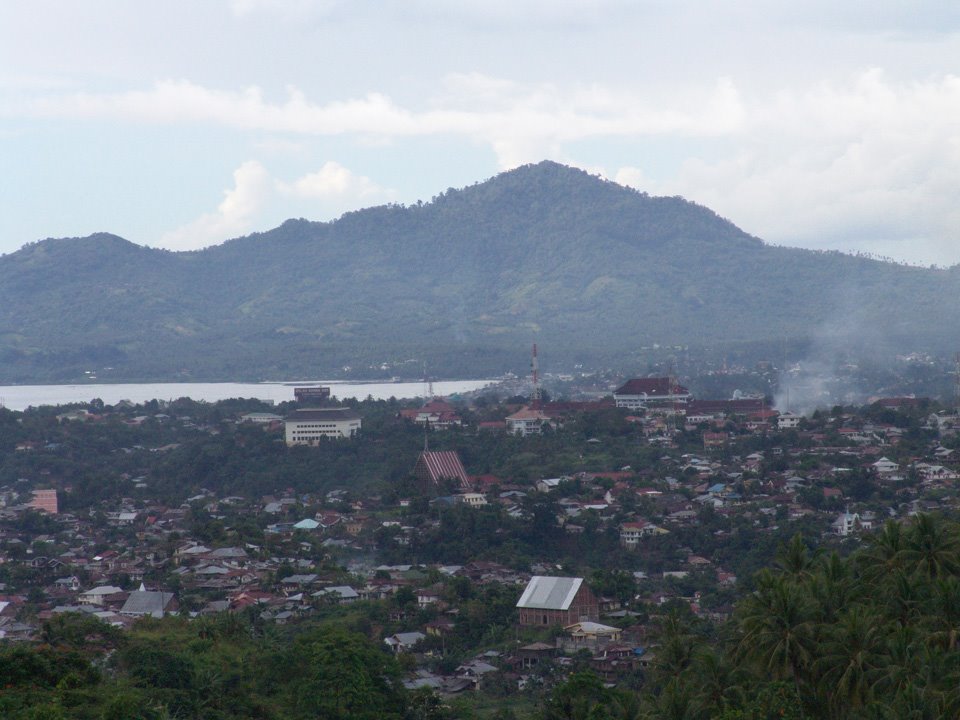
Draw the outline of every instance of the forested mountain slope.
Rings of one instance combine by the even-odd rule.
[[[144,248],[111,235],[40,241],[0,259],[0,381],[74,379],[85,369],[113,366],[116,378],[238,378],[320,376],[346,365],[426,358],[438,374],[487,373],[506,369],[524,357],[530,341],[539,341],[560,362],[586,350],[607,358],[644,344],[733,342],[803,336],[823,328],[875,325],[886,334],[947,343],[958,331],[948,300],[960,290],[958,271],[906,267],[857,257],[768,246],[707,209],[679,198],[652,197],[558,164],[545,162],[516,169],[465,189],[446,191],[425,204],[369,208],[326,223],[292,220],[271,231],[240,238],[201,251],[176,253]]]

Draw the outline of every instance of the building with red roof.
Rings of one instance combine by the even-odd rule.
[[[469,478],[456,451],[434,451],[424,450],[420,455],[414,468],[414,474],[426,490],[430,491],[442,486],[448,481],[455,481],[461,490],[468,491],[472,489]]]

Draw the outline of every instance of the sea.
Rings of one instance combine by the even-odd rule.
[[[109,406],[124,399],[138,404],[152,400],[168,401],[184,398],[200,401],[213,402],[235,398],[253,398],[276,403],[294,400],[294,387],[329,386],[333,397],[338,398],[408,399],[427,395],[427,387],[424,382],[352,382],[320,381],[241,383],[143,383],[117,384],[93,383],[66,385],[24,385],[0,386],[0,406],[13,410],[24,410],[29,407],[50,406],[89,402],[94,399],[99,399]],[[477,390],[492,384],[495,380],[457,380],[453,381],[434,381],[433,395],[447,397]]]

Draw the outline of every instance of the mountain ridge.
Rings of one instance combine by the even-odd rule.
[[[957,326],[941,299],[959,291],[958,272],[901,266],[861,257],[770,246],[709,209],[681,198],[654,197],[555,162],[524,166],[461,189],[450,188],[426,202],[365,208],[326,222],[292,218],[277,227],[197,251],[177,252],[145,247],[105,232],[82,238],[40,240],[0,259],[0,380],[70,379],[109,357],[121,378],[255,379],[268,376],[316,376],[360,363],[375,365],[418,357],[442,372],[465,374],[505,370],[533,340],[561,349],[555,356],[569,362],[583,347],[599,357],[614,357],[653,342],[693,344],[732,343],[810,335],[846,312],[859,322],[925,340],[953,340]]]

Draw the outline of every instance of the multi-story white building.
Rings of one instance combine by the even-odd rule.
[[[799,427],[802,417],[786,411],[780,414],[777,419],[778,429],[782,430],[787,429],[794,429]]]
[[[333,439],[353,437],[361,428],[361,416],[350,408],[327,408],[325,409],[309,409],[297,410],[285,419],[285,437],[287,445],[316,445],[323,438]]]
[[[620,541],[622,546],[629,548],[635,548],[642,538],[662,534],[666,534],[667,531],[651,523],[644,521],[629,522],[622,523],[620,527]]]
[[[517,412],[509,416],[505,419],[508,433],[525,436],[533,434],[540,434],[544,426],[551,425],[551,418],[539,409],[528,407],[526,406]]]

